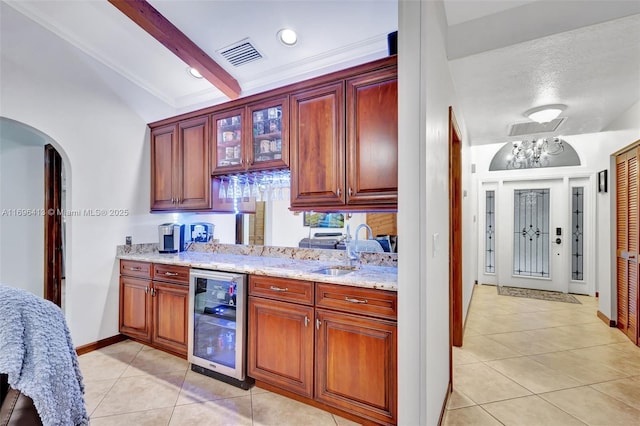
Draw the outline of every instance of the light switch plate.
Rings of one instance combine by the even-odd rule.
[[[439,243],[439,233],[434,233],[432,237],[432,257],[436,257],[439,253],[439,248],[440,250]]]

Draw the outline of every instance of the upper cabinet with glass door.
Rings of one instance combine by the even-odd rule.
[[[278,99],[271,99],[248,106],[248,115],[251,119],[251,129],[250,158],[249,169],[267,169],[289,167],[289,122],[288,97]]]
[[[215,128],[213,135],[213,148],[212,175],[218,175],[240,172],[284,168],[289,166],[289,136],[288,97],[283,97],[250,104],[245,107],[213,115],[212,123]]]
[[[213,174],[224,174],[246,170],[246,155],[243,140],[244,132],[245,108],[239,108],[237,109],[223,112],[212,115],[212,122],[213,128],[212,171]]]

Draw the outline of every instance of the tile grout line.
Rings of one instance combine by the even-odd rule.
[[[128,367],[130,366],[132,361],[137,357],[138,353],[142,350],[142,346],[140,346],[135,354],[132,359],[132,360],[127,363],[127,367],[125,367],[120,375],[114,379],[114,381],[107,391],[103,394],[98,403],[92,411],[90,415],[88,412],[89,419],[91,419],[91,415],[96,412],[96,411],[100,406],[106,397],[120,379]],[[98,352],[102,356],[108,356],[110,355]],[[114,354],[122,353],[127,351],[122,351],[120,352],[115,352]],[[107,380],[112,380],[110,379],[104,379]],[[86,400],[85,405],[86,407]],[[86,391],[86,385],[85,388]],[[84,399],[84,393],[83,396]],[[95,417],[98,418],[100,417]]]

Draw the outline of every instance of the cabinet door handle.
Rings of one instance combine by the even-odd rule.
[[[351,196],[352,196],[352,190],[349,186],[348,191],[348,195]]]
[[[363,299],[358,299],[346,297],[345,296],[344,300],[351,303],[360,304],[367,304],[368,302],[366,299],[362,300]]]
[[[178,273],[174,273],[166,271],[164,275],[167,276],[177,276],[180,274]]]
[[[321,325],[321,321],[318,319],[316,319],[316,327],[319,331]]]
[[[309,320],[308,316],[305,316],[304,318],[304,322],[306,328],[308,325],[310,320]]]
[[[338,197],[342,196],[341,195],[341,190],[339,187],[336,192]]]
[[[283,292],[287,292],[288,290],[288,288],[283,288],[275,286],[270,286],[270,289],[274,291]]]
[[[145,294],[148,294],[149,292],[149,287],[147,286],[144,291],[145,291]]]
[[[129,269],[132,271],[140,271],[143,269],[140,267],[130,267]]]
[[[156,293],[155,288],[152,288],[151,291],[152,297],[155,297]]]

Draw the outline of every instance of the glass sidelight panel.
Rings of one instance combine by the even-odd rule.
[[[486,211],[485,230],[485,272],[490,273],[495,273],[495,198],[495,190],[490,190],[486,191],[485,200],[486,204],[485,211]]]
[[[572,250],[571,254],[572,264],[572,279],[581,281],[584,280],[584,267],[583,263],[584,259],[584,237],[583,233],[584,227],[584,187],[572,187],[572,229]]]
[[[518,276],[539,277],[549,277],[549,213],[550,190],[548,189],[514,190],[514,240],[513,263],[513,273]]]

